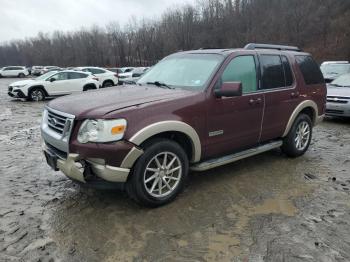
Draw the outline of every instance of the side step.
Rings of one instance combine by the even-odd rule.
[[[190,167],[191,170],[196,171],[204,171],[220,166],[240,160],[245,158],[259,154],[263,152],[265,152],[281,146],[283,142],[279,140],[253,148],[233,154],[232,154],[217,158],[208,160],[204,162],[201,162]]]

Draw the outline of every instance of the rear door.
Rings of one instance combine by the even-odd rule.
[[[87,76],[86,74],[77,72],[69,72],[68,75],[69,81],[67,81],[67,85],[68,83],[69,85],[67,89],[68,90],[71,92],[79,92],[83,91],[83,87],[85,83],[85,79]]]
[[[220,79],[215,88],[221,88],[220,82],[242,82],[243,95],[235,97],[228,97],[216,98],[212,92],[208,102],[208,120],[207,127],[208,137],[206,149],[206,157],[212,157],[237,151],[254,146],[258,143],[261,127],[263,113],[264,97],[261,93],[257,93],[258,81],[257,73],[258,68],[255,54],[243,55],[234,56],[227,65],[222,74]]]
[[[296,85],[295,77],[291,68],[291,62],[289,57],[282,53],[277,53],[260,52],[259,57],[261,72],[261,91],[265,97],[265,107],[262,128],[260,141],[263,142],[280,137],[282,136],[287,125],[289,118],[296,107],[302,100],[300,92],[296,89],[297,83]]]

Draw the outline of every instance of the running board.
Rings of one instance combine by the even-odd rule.
[[[279,140],[253,148],[233,154],[228,155],[203,162],[201,162],[190,167],[191,170],[196,171],[205,171],[213,168],[231,163],[239,160],[265,152],[281,146],[283,142]]]

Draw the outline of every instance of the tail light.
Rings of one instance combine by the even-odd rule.
[[[119,74],[117,73],[113,75],[118,78],[119,76]]]
[[[98,81],[100,80],[96,77],[91,78],[97,81]]]

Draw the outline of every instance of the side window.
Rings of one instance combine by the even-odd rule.
[[[89,71],[93,74],[100,74],[105,73],[105,71],[100,69],[92,68],[90,68]]]
[[[309,85],[317,84],[321,84],[324,83],[324,79],[320,69],[316,62],[315,62],[311,56],[307,56],[303,55],[305,56],[296,56],[296,61],[299,66],[306,84]]]
[[[291,86],[293,83],[293,78],[290,64],[286,56],[281,56],[284,71],[285,81],[285,86]]]
[[[87,76],[86,74],[75,72],[69,72],[68,75],[69,79],[77,79],[86,78]]]
[[[257,86],[256,67],[255,63],[254,56],[249,55],[245,56],[240,56],[233,59],[227,66],[225,70],[222,75],[222,82],[242,82],[243,93],[248,93],[252,92],[257,91]]]
[[[283,68],[281,59],[279,55],[261,55],[260,58],[260,63],[262,71],[262,89],[271,89],[275,88],[284,87],[285,85],[285,81]]]
[[[60,72],[62,73],[58,73],[52,76],[51,78],[53,78],[57,81],[66,80],[68,79],[68,73],[66,72]]]

